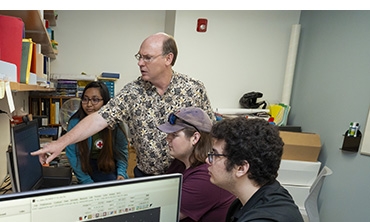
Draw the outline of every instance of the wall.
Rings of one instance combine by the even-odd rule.
[[[133,80],[140,75],[136,60],[133,55],[136,54],[143,39],[153,33],[166,30],[175,36],[179,50],[179,57],[174,67],[176,71],[187,74],[204,82],[208,91],[209,96],[214,107],[229,108],[239,107],[239,98],[246,92],[256,90],[264,93],[264,98],[272,102],[278,102],[281,98],[288,49],[292,24],[298,23],[300,11],[193,11],[181,10],[176,12],[172,11],[58,11],[58,18],[55,30],[55,37],[59,44],[59,53],[56,60],[52,62],[52,72],[60,74],[78,75],[82,72],[93,75],[98,75],[103,71],[120,72],[122,77],[116,84],[116,92],[128,82]],[[201,16],[209,19],[209,27],[207,33],[196,33],[196,22]]]
[[[239,108],[239,99],[245,93],[251,91],[259,91],[264,94],[263,98],[272,103],[280,102],[281,98],[291,29],[292,25],[298,23],[300,11],[216,11],[180,11],[176,11],[175,36],[179,49],[179,55],[175,70],[188,74],[201,80],[205,83],[213,108]],[[196,32],[197,18],[208,18],[208,31],[204,33]]]
[[[60,74],[63,76],[79,75],[84,72],[92,76],[100,75],[104,71],[121,73],[121,77],[116,83],[116,92],[125,84],[137,78],[140,74],[134,55],[138,52],[141,41],[150,34],[164,31],[166,14],[165,11],[101,11],[89,10],[85,11],[73,10],[58,10],[58,15],[57,26],[53,28],[55,33],[55,37],[59,45],[57,59],[51,62],[52,73]]]
[[[364,221],[369,221],[370,191],[369,187],[370,179],[368,172],[370,168],[370,157],[356,153],[341,151],[340,148],[343,143],[343,134],[348,128],[350,122],[355,121],[359,122],[364,130],[370,103],[370,65],[369,61],[370,55],[370,11],[302,11],[300,21],[302,29],[291,102],[292,108],[288,122],[293,125],[301,125],[304,131],[319,133],[323,144],[319,160],[333,170],[333,174],[326,178],[319,200],[321,221],[329,222]]]

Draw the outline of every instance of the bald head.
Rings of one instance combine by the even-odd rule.
[[[161,49],[162,53],[162,55],[166,55],[170,53],[174,55],[172,60],[171,65],[174,66],[177,56],[178,52],[176,43],[173,37],[163,32],[160,32],[153,34],[146,38],[143,42],[141,46],[142,47],[146,44],[155,49]]]

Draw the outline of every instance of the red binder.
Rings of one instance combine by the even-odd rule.
[[[37,53],[36,44],[35,42],[31,43],[33,44],[32,49],[32,54],[31,63],[30,72],[36,74],[37,74],[36,72],[37,62],[36,64],[37,60],[37,57],[36,59]]]
[[[24,23],[22,19],[17,17],[10,16],[0,15],[0,60],[11,63],[15,64],[17,68],[17,82],[20,82],[21,58],[22,56],[22,42],[24,30]]]

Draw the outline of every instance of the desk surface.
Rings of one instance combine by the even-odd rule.
[[[12,183],[9,174],[7,174],[0,186],[0,195],[5,194],[12,193]],[[52,165],[47,168],[57,167],[55,168],[62,167],[69,167],[70,165],[68,159],[65,154],[65,152],[63,152],[58,156],[58,160],[50,164]],[[71,185],[77,184],[77,180],[72,171],[72,180]],[[50,172],[49,170],[48,172]]]

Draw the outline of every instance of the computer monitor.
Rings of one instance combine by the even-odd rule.
[[[40,149],[40,143],[38,129],[38,122],[35,120],[19,124],[11,127],[11,140],[12,146],[9,155],[8,161],[12,161],[8,165],[8,170],[12,180],[12,186],[13,192],[20,192],[38,189],[43,179],[43,171],[42,166],[39,161],[38,156],[31,156],[30,152]]]
[[[65,186],[63,187],[0,195],[0,222],[16,221],[29,222],[64,222],[87,221],[112,222],[119,222],[123,221],[132,222],[174,222],[179,221],[179,215],[182,180],[182,175],[178,173],[170,174],[104,182],[100,182],[91,184]]]

